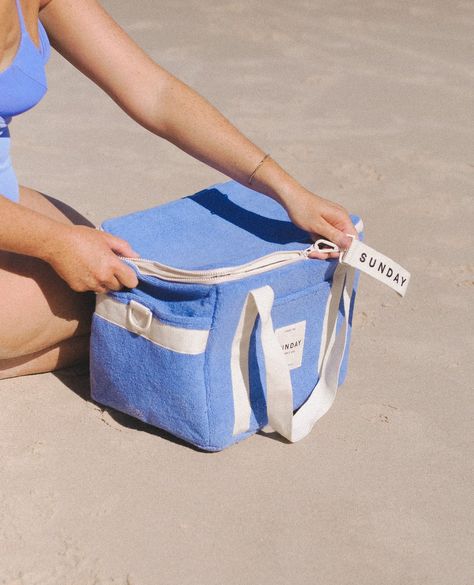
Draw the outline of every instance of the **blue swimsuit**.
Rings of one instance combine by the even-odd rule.
[[[10,135],[8,125],[12,117],[27,111],[38,103],[46,93],[47,89],[45,66],[50,54],[50,46],[47,34],[40,21],[38,25],[40,42],[39,48],[35,45],[26,28],[21,8],[20,0],[16,0],[18,15],[21,28],[21,36],[20,43],[12,63],[5,69],[0,72],[0,195],[15,201],[19,201],[19,191],[17,179],[10,158]]]

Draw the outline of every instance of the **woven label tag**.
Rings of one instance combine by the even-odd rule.
[[[296,323],[290,324],[275,330],[275,333],[285,356],[290,370],[301,367],[305,336],[306,321],[301,321]]]
[[[353,240],[350,248],[346,251],[342,257],[342,262],[362,271],[385,284],[394,290],[403,297],[407,289],[410,278],[410,273],[396,262],[358,240]]]

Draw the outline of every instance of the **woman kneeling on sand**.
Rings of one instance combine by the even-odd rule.
[[[18,184],[9,157],[10,142],[9,125],[12,118],[35,106],[46,93],[45,65],[49,57],[50,45],[99,86],[138,124],[176,145],[187,153],[239,182],[252,188],[278,201],[295,224],[312,235],[319,234],[345,248],[351,241],[345,234],[355,234],[350,218],[343,208],[308,191],[244,136],[217,110],[193,90],[157,64],[122,30],[95,0],[0,0],[0,354],[0,379],[54,370],[87,360],[91,321],[96,293],[137,285],[136,275],[118,256],[137,256],[126,241],[95,229],[91,223],[64,203]],[[323,259],[336,255],[315,252],[310,256]]]

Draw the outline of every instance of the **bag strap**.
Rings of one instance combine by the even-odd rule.
[[[249,394],[248,359],[250,336],[257,317],[261,319],[261,339],[265,365],[267,410],[269,427],[292,442],[299,441],[309,433],[317,421],[329,410],[337,394],[340,370],[345,353],[349,328],[350,306],[353,291],[356,267],[386,284],[404,297],[411,274],[393,261],[355,238],[350,248],[341,254],[340,261],[334,273],[323,328],[319,363],[315,366],[319,372],[319,379],[305,403],[293,415],[293,391],[289,367],[273,327],[271,315],[275,291],[268,285],[249,291],[244,304],[232,345],[231,361],[234,407],[234,435],[247,431],[250,425],[251,407]],[[338,319],[341,300],[343,308],[343,320],[338,329]]]
[[[273,289],[269,285],[249,291],[235,335],[232,354],[232,372],[235,416],[233,434],[237,434],[249,430],[251,407],[248,392],[248,351],[250,335],[257,316],[261,318],[261,339],[264,357],[266,377],[268,423],[271,428],[292,442],[298,441],[306,436],[312,429],[315,423],[328,411],[335,399],[338,387],[339,373],[345,351],[349,319],[350,304],[354,281],[355,269],[339,263],[334,275],[328,306],[326,334],[323,333],[322,357],[319,380],[307,400],[293,416],[293,392],[290,371],[284,354],[274,330],[271,315],[274,297]],[[338,332],[337,327],[341,295],[344,303],[344,318]]]

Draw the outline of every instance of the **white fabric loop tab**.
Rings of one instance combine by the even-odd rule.
[[[133,300],[131,300],[128,305],[127,316],[127,322],[131,331],[138,333],[146,333],[148,330],[151,324],[153,316],[151,310],[137,302]]]
[[[372,248],[363,242],[354,238],[350,247],[341,256],[340,261],[362,271],[390,287],[403,297],[405,295],[410,279],[410,273],[396,262]]]

